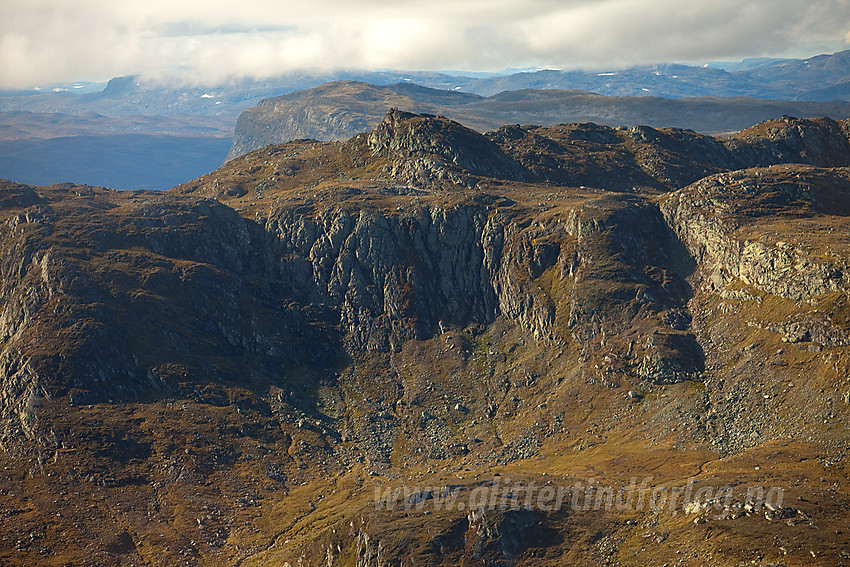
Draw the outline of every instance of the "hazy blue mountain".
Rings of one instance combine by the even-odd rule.
[[[8,93],[0,93],[0,111],[23,111],[74,114],[93,112],[110,116],[137,115],[168,115],[175,114],[216,116],[234,123],[239,113],[264,99],[304,89],[335,80],[359,80],[377,84],[386,84],[409,81],[437,88],[450,89],[458,86],[453,77],[439,73],[419,72],[369,72],[342,71],[330,73],[295,72],[271,79],[242,79],[220,84],[200,85],[147,81],[135,76],[112,78],[100,91],[80,93],[69,85],[36,91]],[[474,79],[460,76],[462,83]]]
[[[678,98],[707,96],[724,97],[744,96],[762,99],[828,101],[837,99],[850,101],[850,94],[845,91],[830,91],[829,87],[847,81],[850,76],[850,50],[828,55],[821,55],[807,59],[769,59],[747,60],[723,68],[717,65],[697,66],[677,64],[642,65],[630,68],[593,71],[560,71],[548,70],[477,79],[463,85],[463,89],[487,96],[503,91],[527,88],[542,89],[580,89],[610,96],[657,96],[667,98]]]
[[[753,59],[721,66],[715,63],[703,66],[668,63],[637,66],[625,69],[576,70],[572,71],[544,70],[497,74],[452,72],[362,71],[294,72],[270,79],[241,79],[222,84],[202,85],[175,84],[144,81],[134,76],[113,78],[101,91],[91,92],[93,84],[69,84],[28,92],[0,93],[0,111],[21,110],[75,114],[93,112],[113,116],[128,114],[154,115],[183,114],[218,116],[235,121],[239,113],[265,99],[339,80],[361,81],[379,85],[407,82],[438,89],[463,91],[488,96],[507,90],[529,89],[578,89],[610,96],[655,96],[674,98],[710,96],[723,97],[742,96],[781,100],[850,100],[850,93],[829,88],[850,80],[850,50],[804,59]]]

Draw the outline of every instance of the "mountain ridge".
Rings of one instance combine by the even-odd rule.
[[[135,75],[116,77],[105,83],[75,83],[56,85],[35,90],[0,93],[0,128],[6,141],[96,135],[133,134],[158,135],[157,128],[191,138],[178,147],[176,138],[164,140],[185,165],[180,182],[199,174],[199,166],[221,158],[216,143],[209,139],[231,134],[241,112],[265,99],[310,88],[333,80],[357,80],[376,84],[415,83],[447,91],[492,96],[508,90],[539,89],[579,89],[617,98],[606,102],[619,111],[606,112],[604,99],[566,101],[567,107],[559,113],[556,101],[535,100],[536,112],[525,112],[502,101],[502,111],[482,108],[450,111],[433,107],[442,94],[430,93],[427,107],[409,102],[423,94],[421,89],[396,85],[393,96],[409,103],[397,105],[411,111],[445,114],[483,132],[516,122],[549,125],[566,122],[596,122],[612,126],[643,124],[657,127],[678,126],[713,133],[736,131],[763,120],[786,115],[848,117],[842,109],[849,95],[846,51],[807,59],[762,61],[758,64],[696,66],[676,64],[657,64],[630,68],[577,71],[542,70],[494,76],[445,72],[424,72],[339,70],[324,72],[299,71],[271,79],[238,79],[216,84],[188,84],[183,81],[145,78]],[[114,177],[94,173],[84,153],[91,150],[102,156],[107,140],[96,140],[87,148],[84,138],[75,138],[58,149],[59,141],[40,143],[28,140],[27,168],[57,172],[53,175],[20,178],[33,183],[72,182],[95,185],[112,184],[119,188],[164,188],[165,183],[153,175],[130,185],[113,183]],[[275,143],[302,137],[341,139],[374,127],[392,104],[377,107],[357,116],[351,101],[342,101],[339,109],[323,107],[321,113],[349,112],[351,116],[326,119],[315,109],[307,116],[296,114],[287,127],[285,117],[271,120],[285,124],[253,131],[250,125],[242,132],[254,137],[256,144],[237,143],[231,156],[262,143]],[[813,107],[747,100],[705,101],[685,104],[624,100],[626,96],[676,99],[711,96],[727,98],[748,97],[820,101],[828,106]],[[162,159],[150,145],[129,144],[120,168],[129,176]],[[16,178],[18,168],[0,169],[0,176]],[[667,111],[659,112],[646,106],[668,105]],[[576,105],[589,109],[582,114],[571,107]],[[32,112],[28,119],[19,112]],[[202,157],[197,150],[207,148]]]
[[[437,91],[422,87],[413,90],[407,83],[379,86],[356,82],[337,82],[267,100],[256,107],[243,112],[237,121],[229,159],[256,148],[300,138],[327,140],[343,139],[375,127],[392,106],[409,111],[445,115],[479,131],[492,130],[506,123],[536,124],[546,126],[569,122],[593,122],[608,126],[639,125],[686,128],[713,134],[737,131],[762,121],[787,115],[808,117],[829,116],[838,119],[850,118],[850,103],[823,103],[711,98],[669,100],[651,97],[614,98],[581,91],[527,90],[504,92],[486,98],[451,92]]]
[[[90,92],[90,87],[78,94],[72,86],[62,85],[59,92],[0,93],[0,110],[23,110],[66,113],[95,112],[115,116],[130,114],[226,114],[233,119],[249,105],[264,99],[338,80],[352,80],[384,85],[407,81],[442,90],[457,90],[489,97],[502,91],[526,89],[578,89],[609,96],[654,96],[673,98],[705,96],[728,97],[749,97],[780,100],[808,100],[825,103],[832,99],[808,95],[845,82],[850,73],[849,50],[802,59],[769,59],[756,66],[741,65],[740,69],[727,70],[716,65],[693,65],[662,63],[637,66],[625,69],[579,70],[538,70],[486,77],[475,77],[447,72],[388,71],[372,72],[349,70],[324,73],[296,72],[277,78],[259,80],[249,79],[223,84],[184,85],[143,79],[134,75],[112,78],[101,92]]]

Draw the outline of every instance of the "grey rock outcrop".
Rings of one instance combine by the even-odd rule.
[[[545,528],[534,512],[529,510],[492,511],[480,509],[468,512],[467,520],[469,528],[466,535],[467,543],[473,560],[480,561],[482,565],[493,566],[501,566],[512,565],[520,554],[531,545],[538,544],[545,539]]]
[[[459,173],[466,172],[481,176],[508,179],[520,179],[526,176],[523,167],[507,156],[498,145],[476,132],[453,121],[428,115],[417,115],[397,110],[391,110],[374,130],[368,134],[367,143],[373,155],[393,159],[392,177],[403,179],[426,175],[425,171],[430,170],[430,177],[439,176],[447,166]]]
[[[719,290],[735,279],[769,293],[797,301],[809,301],[819,295],[834,291],[845,293],[850,289],[850,273],[846,258],[815,253],[800,244],[790,244],[782,240],[774,241],[747,235],[747,219],[778,212],[785,208],[794,211],[810,207],[816,208],[829,207],[831,212],[842,214],[847,211],[847,195],[850,188],[850,174],[846,169],[824,170],[778,166],[764,170],[747,170],[711,176],[667,197],[661,204],[661,209],[670,225],[703,269],[706,285]]]
[[[386,564],[386,560],[381,542],[376,540],[365,531],[361,529],[356,536],[356,546],[355,567],[384,567]]]

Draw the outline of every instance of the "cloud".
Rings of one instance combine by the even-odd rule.
[[[774,55],[810,55],[825,45],[839,50],[850,44],[850,0],[716,0],[709,2],[673,0],[428,0],[318,0],[282,3],[278,0],[207,1],[144,0],[12,0],[0,24],[0,89],[140,73],[154,76],[179,72],[189,81],[216,81],[235,76],[266,77],[297,69],[370,68],[500,70],[507,67],[609,68],[664,61],[692,62]]]

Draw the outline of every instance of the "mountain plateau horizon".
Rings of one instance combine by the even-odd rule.
[[[850,98],[850,52],[846,51],[804,59],[761,59],[722,68],[665,64],[595,72],[539,70],[508,75],[456,76],[434,73],[387,72],[289,75],[280,79],[180,88],[146,84],[132,76],[112,78],[102,89],[70,84],[61,92],[6,93],[0,96],[0,176],[34,184],[72,182],[128,189],[165,189],[202,174],[227,157],[226,138],[243,136],[236,124],[242,113],[255,114],[271,99],[288,95],[301,99],[300,110],[307,109],[306,97],[330,88],[320,86],[331,81],[355,81],[407,91],[403,96],[392,94],[395,105],[412,111],[440,112],[483,131],[507,123],[523,122],[547,125],[572,121],[589,121],[612,126],[644,124],[659,127],[677,126],[714,134],[737,131],[761,121],[782,116],[846,118],[844,107]],[[350,128],[358,123],[361,132],[373,127],[390,106],[375,99],[367,113],[337,96],[335,110],[324,101],[313,100],[311,117],[318,112],[348,115],[345,128],[326,128],[295,114],[267,126],[278,134],[265,143],[281,142],[288,131],[295,137],[349,136],[357,132]],[[414,96],[415,84],[449,93],[445,100],[462,98],[462,94],[496,98],[486,106],[486,117],[475,117],[473,98],[463,111],[446,109],[434,104],[434,94],[423,90]],[[581,97],[574,92],[556,101],[532,103],[518,115],[508,93],[533,99],[533,90],[552,94],[558,91],[585,91],[615,98]],[[266,139],[251,132],[252,143],[233,142],[229,156]],[[716,97],[716,101],[686,102],[699,97]],[[111,163],[108,175],[100,165]],[[430,102],[415,99],[424,95]]]

